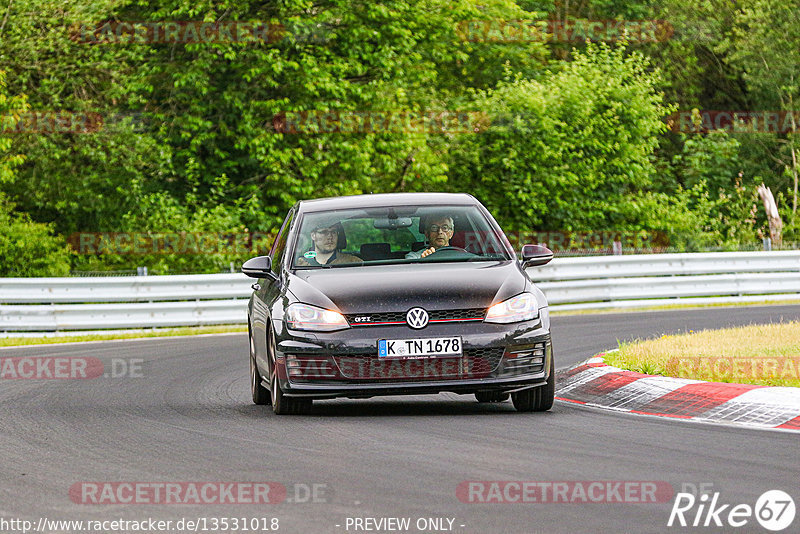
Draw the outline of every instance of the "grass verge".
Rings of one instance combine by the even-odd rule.
[[[133,339],[159,337],[188,336],[207,334],[238,332],[247,332],[247,327],[243,325],[219,325],[221,326],[168,328],[127,332],[81,334],[73,336],[53,337],[24,337],[0,338],[0,347],[54,344],[78,342],[124,339]]]
[[[658,339],[621,343],[618,351],[607,353],[604,357],[608,365],[643,373],[719,382],[743,383],[772,386],[800,387],[800,322],[788,322],[776,324],[748,326],[695,332],[691,331],[687,334],[665,335]]]

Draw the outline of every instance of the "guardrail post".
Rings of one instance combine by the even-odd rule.
[[[145,265],[144,267],[137,267],[137,276],[148,276],[148,269]]]
[[[769,237],[764,237],[763,240],[763,247],[764,251],[771,251],[772,249],[772,245],[771,238]]]

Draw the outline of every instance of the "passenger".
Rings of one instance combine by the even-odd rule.
[[[453,236],[454,232],[454,221],[452,217],[445,215],[423,217],[422,221],[425,232],[427,248],[422,249],[418,251],[412,251],[405,255],[406,259],[415,259],[427,257],[441,248],[450,246],[450,240]]]
[[[339,250],[345,246],[344,230],[340,222],[325,227],[330,221],[326,222],[321,222],[312,227],[310,236],[313,244],[312,249],[305,253],[297,259],[296,266],[317,266],[337,264],[359,264],[363,263],[361,259],[356,256],[344,253]]]

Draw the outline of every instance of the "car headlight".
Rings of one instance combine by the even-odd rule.
[[[538,316],[538,304],[534,295],[530,293],[523,293],[491,306],[488,310],[484,321],[494,323],[511,323],[524,321],[534,319]]]
[[[293,303],[288,308],[286,312],[286,320],[288,328],[298,330],[321,331],[334,331],[349,328],[349,324],[343,315],[338,312],[300,303]]]

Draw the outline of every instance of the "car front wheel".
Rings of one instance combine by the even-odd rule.
[[[255,359],[255,355],[254,344],[250,330],[248,327],[250,350],[250,376],[252,400],[255,405],[269,405],[271,402],[270,392],[267,388],[263,386],[263,381],[256,364]]]
[[[292,414],[297,415],[307,413],[313,404],[311,399],[294,398],[285,396],[282,391],[278,379],[275,345],[275,337],[271,327],[268,327],[269,335],[267,346],[269,356],[270,370],[270,385],[271,403],[275,414],[280,415]]]
[[[514,393],[511,396],[514,407],[521,412],[542,411],[546,411],[550,409],[554,403],[555,385],[554,358],[551,356],[549,377],[546,384],[535,388],[529,389]]]

